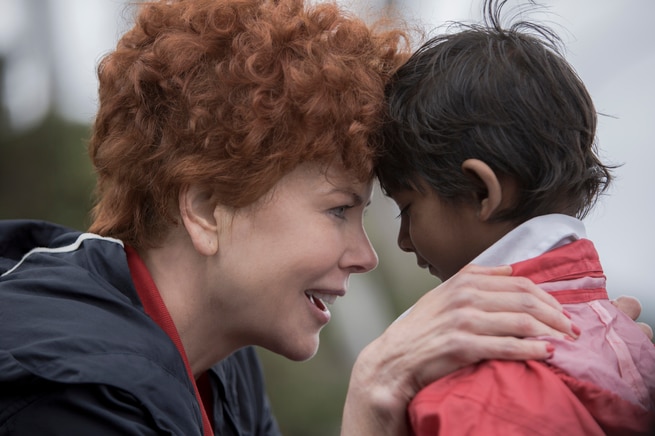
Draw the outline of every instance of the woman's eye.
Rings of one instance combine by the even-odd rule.
[[[346,211],[352,207],[350,206],[344,205],[342,206],[336,207],[331,209],[330,212],[331,213],[337,217],[342,219],[345,218]]]

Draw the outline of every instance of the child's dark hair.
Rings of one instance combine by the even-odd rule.
[[[501,26],[500,12],[506,1],[485,1],[483,26],[458,24],[459,32],[436,36],[423,45],[397,72],[388,86],[389,118],[383,131],[384,145],[376,173],[386,194],[402,189],[419,189],[418,180],[426,181],[443,200],[456,202],[476,198],[471,194],[483,189],[482,185],[462,171],[461,166],[466,159],[477,158],[487,163],[498,175],[511,177],[518,185],[519,192],[514,205],[493,218],[521,222],[536,216],[555,212],[584,217],[611,182],[611,167],[604,165],[596,155],[595,134],[597,118],[592,100],[580,78],[560,53],[561,40],[548,28],[527,21],[517,21],[506,29]]]

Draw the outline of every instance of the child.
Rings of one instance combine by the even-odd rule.
[[[527,277],[552,294],[567,310],[582,333],[577,341],[552,339],[552,356],[546,361],[483,361],[437,381],[420,391],[409,406],[410,423],[415,434],[536,434],[551,435],[640,434],[651,428],[655,401],[655,348],[635,324],[608,302],[603,271],[592,242],[587,239],[582,220],[611,182],[611,168],[600,162],[595,149],[596,115],[592,100],[577,74],[561,55],[558,37],[546,27],[520,21],[507,28],[500,27],[500,11],[504,3],[485,2],[485,24],[464,26],[459,33],[439,35],[423,45],[395,75],[387,90],[391,116],[384,132],[384,151],[377,170],[383,191],[394,199],[401,210],[400,249],[415,253],[419,265],[444,281],[468,263],[490,266],[511,263],[514,275]]]

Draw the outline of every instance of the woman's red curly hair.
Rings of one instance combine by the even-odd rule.
[[[372,177],[378,132],[384,108],[384,87],[390,76],[407,57],[407,37],[398,30],[376,30],[332,3],[305,5],[302,0],[171,0],[141,4],[135,26],[122,37],[115,51],[106,56],[98,66],[100,104],[88,150],[97,173],[97,199],[90,231],[118,238],[136,247],[155,247],[177,221],[177,199],[181,188],[192,183],[213,187],[219,203],[237,209],[253,203],[272,188],[278,180],[302,162],[340,163],[362,181]]]

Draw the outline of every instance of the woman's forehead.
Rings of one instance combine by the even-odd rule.
[[[367,204],[370,200],[372,193],[373,179],[366,181],[361,181],[351,172],[347,171],[343,166],[334,164],[329,166],[313,163],[303,163],[282,178],[273,188],[270,193],[272,198],[275,197],[275,193],[281,191],[299,193],[303,192],[310,195],[324,196],[340,194],[352,196],[353,202]]]

